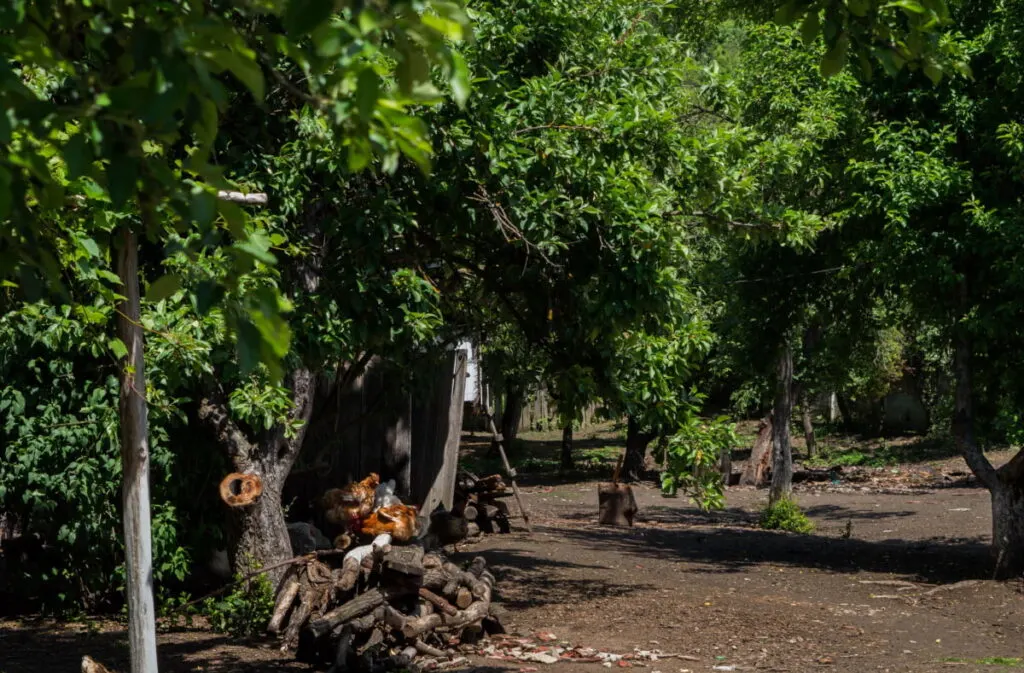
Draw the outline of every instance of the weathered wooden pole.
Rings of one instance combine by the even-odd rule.
[[[509,475],[514,495],[526,528],[528,532],[532,532],[528,512],[523,504],[515,478],[517,474],[515,469],[511,467],[503,446],[503,437],[497,430],[493,415],[489,409],[486,409],[487,416],[494,444],[496,445],[498,450],[507,474]]]
[[[126,560],[126,583],[128,598],[130,664],[131,673],[157,673],[157,662],[154,597],[153,590],[149,475],[148,416],[144,370],[144,343],[140,315],[140,291],[138,273],[138,245],[136,236],[130,227],[124,227],[121,247],[117,257],[117,272],[123,286],[124,300],[119,303],[116,322],[118,335],[128,351],[121,364],[119,409],[123,479],[123,519]]]

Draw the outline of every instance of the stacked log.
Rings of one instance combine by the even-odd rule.
[[[462,517],[480,532],[485,534],[510,532],[510,512],[505,499],[513,494],[507,490],[501,475],[497,474],[481,478],[467,472],[460,472],[456,484],[453,514]],[[469,536],[473,536],[474,530],[471,526]]]
[[[492,609],[492,596],[495,580],[482,557],[477,557],[465,570],[450,562],[439,552],[425,552],[421,545],[392,546],[387,535],[380,535],[372,544],[350,550],[340,563],[330,557],[318,558],[311,556],[292,566],[281,585],[268,631],[281,638],[283,651],[293,651],[299,661],[316,666],[327,665],[335,673],[356,667],[361,671],[380,671],[412,666],[425,671],[453,665],[447,647],[471,643],[485,635],[504,632]]]

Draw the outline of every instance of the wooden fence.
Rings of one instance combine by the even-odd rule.
[[[325,404],[334,405],[333,409],[317,409],[308,431],[300,460],[293,469],[283,494],[283,502],[310,503],[328,489],[361,479],[371,472],[378,472],[382,480],[395,479],[398,493],[429,514],[440,504],[451,508],[457,467],[466,370],[466,352],[459,350],[445,353],[434,366],[423,368],[415,394],[402,389],[379,361],[371,360],[364,373],[343,389],[325,397]]]

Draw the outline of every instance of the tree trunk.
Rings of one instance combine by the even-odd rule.
[[[772,456],[771,446],[774,434],[772,417],[770,413],[759,424],[758,433],[752,448],[750,457],[740,476],[739,485],[760,487],[764,485],[765,475]]]
[[[285,560],[293,556],[281,503],[281,492],[285,481],[301,449],[315,397],[316,377],[309,369],[300,369],[290,374],[288,382],[294,402],[289,418],[302,423],[291,438],[285,438],[284,428],[277,428],[260,441],[250,440],[230,418],[226,403],[218,397],[202,400],[198,416],[211,428],[231,459],[233,469],[237,472],[257,475],[262,483],[262,493],[252,505],[233,510],[229,542],[229,557],[236,572],[247,572]],[[281,568],[269,572],[268,576],[276,588],[287,569]]]
[[[119,408],[123,481],[123,516],[129,625],[130,668],[133,673],[157,673],[154,595],[153,591],[149,475],[148,416],[144,370],[144,344],[140,318],[140,293],[138,273],[138,244],[135,234],[126,226],[122,248],[118,251],[117,272],[122,283],[125,300],[118,305],[117,334],[129,352],[121,364]]]
[[[808,392],[804,389],[801,396],[801,408],[803,428],[806,446],[807,458],[813,458],[815,454],[816,444],[812,419],[812,410]]]
[[[997,560],[996,575],[1003,578],[1014,578],[1024,576],[1024,482],[1019,477],[1015,480],[1005,479],[1000,469],[998,486],[991,491],[992,502],[993,542]],[[1020,460],[1024,452],[1018,454],[1015,460]]]
[[[506,454],[510,454],[512,449],[512,443],[516,439],[522,415],[524,400],[523,389],[517,386],[513,386],[508,389],[501,421],[501,432],[503,439],[503,444]]]
[[[640,427],[634,417],[628,417],[625,457],[622,468],[622,482],[637,482],[643,477],[648,443],[656,436],[654,434],[641,432]]]
[[[779,358],[777,373],[777,380],[774,411],[773,436],[773,458],[772,479],[768,503],[772,504],[791,495],[793,470],[790,436],[790,424],[793,406],[793,372],[792,349],[788,341],[783,348]]]
[[[573,470],[572,441],[573,443],[573,427],[571,421],[563,429],[561,447],[561,462],[560,469],[567,472]]]
[[[952,432],[958,448],[972,472],[990,492],[992,501],[993,548],[996,558],[996,576],[1017,577],[1024,573],[1024,450],[1019,451],[1006,465],[996,470],[977,443],[974,428],[974,421],[971,356],[972,344],[968,335],[962,332],[956,338],[954,354],[955,402]]]

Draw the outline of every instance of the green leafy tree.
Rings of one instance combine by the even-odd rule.
[[[437,97],[418,86],[430,80],[429,64],[440,64],[462,99],[467,92],[465,68],[445,40],[460,37],[466,20],[456,5],[448,3],[395,3],[373,8],[346,7],[336,16],[334,3],[283,2],[225,7],[102,2],[58,6],[28,2],[8,4],[0,12],[5,31],[0,43],[0,97],[6,112],[0,127],[0,268],[31,299],[48,290],[77,304],[115,306],[118,339],[111,348],[122,359],[120,427],[124,474],[124,507],[133,670],[156,671],[150,563],[149,448],[138,256],[140,238],[164,242],[192,231],[192,255],[219,243],[233,259],[226,290],[246,287],[239,281],[260,264],[273,264],[269,240],[247,224],[243,210],[217,194],[231,185],[213,152],[221,115],[241,94],[260,104],[282,90],[318,112],[347,143],[349,168],[364,168],[376,149],[393,165],[400,152],[425,165],[428,156],[422,126],[408,113],[409,106]],[[265,283],[241,295],[241,311],[227,312],[228,327],[238,333],[240,363],[250,371],[262,360],[277,379],[290,336],[282,317],[288,303]],[[102,280],[85,302],[69,297],[60,260],[68,246]],[[152,295],[167,295],[179,287],[180,279],[170,275],[153,282]],[[206,305],[224,283],[197,291],[197,301]],[[290,416],[300,421],[305,412],[298,406]]]

